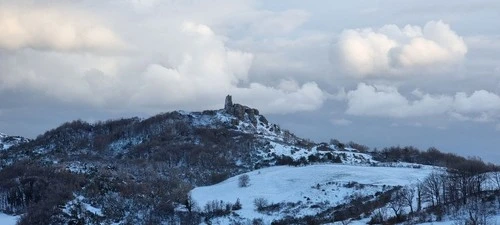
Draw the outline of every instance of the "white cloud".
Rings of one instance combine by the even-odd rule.
[[[379,116],[399,117],[399,118],[415,116],[420,116],[438,114],[448,111],[452,98],[444,96],[433,96],[426,94],[419,99],[414,101],[409,101],[407,98],[400,94],[396,88],[388,86],[376,86],[368,85],[364,83],[360,83],[356,90],[348,91],[347,96],[348,107],[346,111],[347,114],[356,115]]]
[[[284,113],[315,110],[321,107],[327,96],[315,83],[305,79],[298,80],[289,76],[277,84],[249,77],[249,72],[256,55],[249,49],[227,44],[231,39],[226,35],[243,30],[255,37],[286,34],[295,30],[308,20],[309,14],[302,10],[273,11],[257,9],[254,0],[176,1],[128,0],[126,4],[117,4],[113,1],[99,1],[69,2],[57,0],[50,6],[28,0],[24,1],[11,0],[0,3],[0,28],[0,91],[13,90],[36,93],[65,103],[84,104],[116,110],[131,109],[139,111],[155,112],[176,109],[196,110],[221,107],[225,94],[232,94],[238,102],[256,107],[267,113]],[[289,66],[287,61],[280,66]],[[95,2],[99,2],[99,7],[95,8]]]
[[[151,110],[185,109],[189,110],[210,109],[220,107],[226,94],[235,95],[235,100],[244,104],[251,104],[266,113],[284,113],[315,110],[319,108],[326,99],[326,94],[313,82],[298,82],[291,78],[284,80],[275,87],[249,81],[248,73],[254,58],[252,53],[230,48],[226,44],[226,37],[218,35],[209,25],[186,21],[180,23],[168,22],[168,28],[162,33],[142,37],[148,41],[133,43],[138,48],[132,53],[128,52],[120,56],[101,56],[82,54],[69,54],[64,51],[38,51],[30,49],[21,49],[0,57],[7,59],[0,61],[0,71],[5,75],[0,77],[0,89],[29,89],[65,102],[83,103],[97,106]],[[48,45],[49,49],[62,50],[66,49]],[[147,33],[148,27],[139,28],[143,33]],[[53,66],[58,64],[57,73]]]
[[[143,104],[152,106],[163,105],[181,105],[188,102],[200,101],[197,108],[202,109],[220,103],[224,96],[230,93],[238,100],[251,104],[268,113],[283,113],[314,110],[321,106],[325,99],[323,91],[314,83],[306,83],[301,86],[294,80],[284,80],[276,87],[267,86],[257,83],[251,83],[246,87],[238,87],[241,82],[247,80],[247,73],[252,63],[253,55],[249,53],[228,49],[220,37],[216,36],[209,26],[187,22],[182,25],[182,32],[188,34],[185,39],[192,38],[190,48],[182,48],[183,62],[170,68],[155,64],[148,66],[147,70],[142,74],[138,89],[132,100],[137,105]],[[204,99],[209,101],[201,101]]]
[[[305,83],[296,90],[291,92],[289,90],[266,86],[258,83],[251,83],[248,88],[234,88],[232,92],[235,99],[242,99],[242,101],[253,107],[260,109],[263,113],[276,113],[281,114],[302,111],[311,111],[319,109],[327,98],[325,93],[321,90],[315,82]]]
[[[171,55],[178,55],[179,59],[172,60],[167,67],[159,64],[150,64],[141,75],[138,84],[137,90],[131,100],[137,105],[143,104],[148,105],[178,105],[184,102],[190,102],[207,95],[217,95],[222,96],[229,91],[242,80],[246,80],[248,71],[252,62],[253,54],[232,50],[226,48],[223,41],[206,25],[189,22],[185,22],[180,26],[179,31],[176,35],[179,35],[187,45],[183,46],[177,46],[179,49],[172,49]]]
[[[93,15],[82,12],[78,10],[66,8],[34,7],[29,6],[19,7],[8,5],[0,5],[0,26],[3,30],[0,33],[0,48],[11,50],[15,50],[23,48],[29,48],[45,50],[68,51],[94,51],[105,52],[121,50],[126,47],[125,43],[109,28],[97,21]]]
[[[500,112],[500,96],[490,92],[483,90],[473,92],[470,96],[463,92],[456,93],[455,98],[455,107],[458,112],[468,113],[495,112]]]
[[[390,63],[388,54],[389,54],[390,49],[395,48],[398,44],[393,40],[389,39],[386,35],[376,33],[371,30],[346,30],[341,35],[338,43],[340,58],[345,69],[352,74],[362,76],[388,70]]]
[[[395,25],[386,25],[376,30],[371,28],[344,30],[340,35],[336,50],[339,56],[340,62],[344,69],[350,74],[357,77],[361,77],[387,75],[396,75],[411,74],[417,71],[421,72],[424,71],[430,73],[440,72],[451,68],[451,66],[461,62],[467,52],[467,47],[462,37],[458,36],[448,25],[441,21],[430,21],[423,27],[407,25],[401,29]]]
[[[500,112],[500,96],[494,93],[483,90],[476,91],[469,95],[463,92],[457,92],[454,96],[440,95],[431,95],[418,90],[411,92],[417,98],[414,100],[410,100],[399,92],[396,87],[386,86],[368,85],[364,83],[359,83],[356,89],[347,92],[346,100],[348,105],[346,113],[352,115],[369,116],[392,117],[398,118],[417,117],[435,115],[448,115],[452,118],[463,121],[488,122],[494,120]]]

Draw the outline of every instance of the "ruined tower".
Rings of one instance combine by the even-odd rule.
[[[231,95],[227,95],[225,99],[225,105],[224,107],[225,111],[229,113],[232,112],[233,104],[232,100],[232,96]]]

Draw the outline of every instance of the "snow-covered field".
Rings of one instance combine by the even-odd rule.
[[[20,218],[17,216],[12,216],[1,213],[0,214],[0,224],[3,225],[15,225],[17,221]]]
[[[344,202],[346,198],[356,193],[366,196],[382,190],[387,186],[408,185],[422,180],[434,170],[428,166],[420,169],[408,168],[357,166],[335,164],[313,165],[301,167],[277,166],[258,170],[246,173],[250,178],[250,185],[246,187],[238,187],[238,175],[216,185],[195,188],[190,194],[201,208],[209,202],[215,200],[233,203],[239,198],[243,208],[237,212],[241,217],[249,219],[256,218],[262,218],[266,221],[270,221],[278,215],[261,214],[255,211],[253,201],[257,198],[267,199],[269,203],[292,202],[296,203],[300,201],[309,205],[321,203],[338,204]],[[317,213],[310,208],[304,208],[297,212],[304,215]],[[345,186],[350,182],[356,182],[365,186],[362,188]]]

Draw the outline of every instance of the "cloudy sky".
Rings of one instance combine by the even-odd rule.
[[[69,120],[80,119],[91,121],[133,116],[144,117],[175,109],[194,110],[222,108],[225,95],[232,94],[234,101],[257,108],[271,120],[301,136],[320,141],[336,138],[342,141],[352,140],[373,147],[397,145],[413,145],[423,149],[433,146],[447,152],[453,152],[466,156],[480,156],[487,161],[500,163],[500,13],[500,2],[494,0],[444,1],[428,0],[329,1],[321,0],[105,0],[1,0],[0,8],[0,131],[8,134],[34,137]]]

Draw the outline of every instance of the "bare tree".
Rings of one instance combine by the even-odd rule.
[[[400,190],[401,193],[401,197],[404,202],[410,209],[410,213],[414,213],[413,204],[415,196],[415,190],[413,186],[408,186],[410,187],[405,187]]]
[[[192,211],[198,207],[196,202],[191,195],[192,194],[188,194],[187,198],[185,200],[185,206],[189,213],[193,212]]]
[[[500,190],[500,171],[494,171],[496,172],[492,172],[490,178],[492,181],[494,185],[495,185],[497,190]]]
[[[492,172],[490,178],[495,186],[496,188],[496,192],[500,192],[500,171],[494,171],[496,172]],[[498,204],[499,210],[500,208],[500,197],[497,197]]]
[[[249,175],[245,174],[244,174],[240,176],[239,175],[238,182],[238,186],[241,187],[248,187],[249,185],[250,180]]]
[[[417,203],[417,212],[420,212],[422,208],[422,203],[424,199],[423,200],[424,192],[424,185],[423,183],[419,181],[416,186],[416,191],[417,199],[416,197]]]
[[[385,208],[380,208],[376,210],[375,210],[373,215],[372,215],[371,219],[369,223],[372,224],[383,224],[387,218],[387,209]]]
[[[489,224],[489,221],[492,215],[491,214],[490,209],[491,205],[484,202],[482,202],[481,198],[477,197],[472,197],[468,202],[466,206],[465,207],[466,214],[465,224],[476,225],[485,225]]]
[[[424,195],[429,198],[433,206],[442,204],[441,203],[441,192],[442,174],[436,173],[438,172],[433,172],[425,179],[423,183],[424,191]]]
[[[255,199],[254,200],[254,204],[257,210],[257,211],[261,211],[270,204],[268,202],[265,198],[257,198]]]
[[[404,212],[404,208],[406,205],[406,203],[404,197],[404,193],[403,188],[401,188],[395,192],[394,193],[391,200],[388,205],[389,208],[392,209],[395,215],[397,220],[399,221]]]

